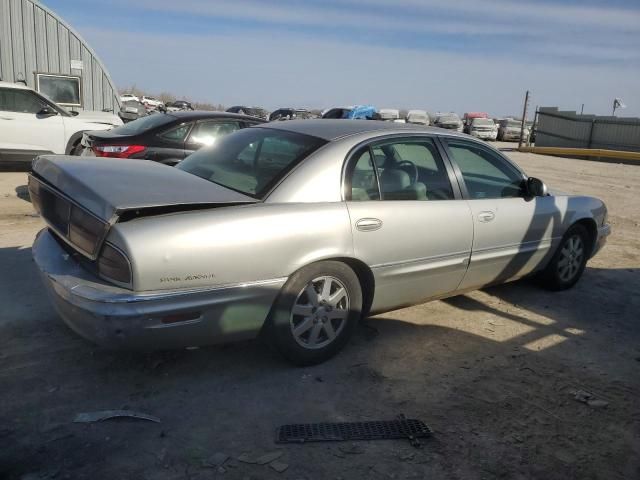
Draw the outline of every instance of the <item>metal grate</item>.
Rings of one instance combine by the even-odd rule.
[[[431,436],[432,432],[430,428],[420,420],[401,418],[397,420],[337,423],[292,424],[279,427],[276,433],[276,443],[297,443],[331,441],[369,440],[394,439],[406,439],[425,438]]]

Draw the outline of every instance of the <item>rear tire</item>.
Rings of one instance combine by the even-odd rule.
[[[303,268],[291,276],[284,286],[272,310],[267,326],[269,338],[277,350],[291,363],[302,366],[317,364],[325,361],[340,351],[349,340],[361,316],[362,304],[362,292],[358,277],[352,269],[343,263],[335,261],[322,261]]]
[[[554,291],[559,291],[568,289],[574,286],[583,274],[589,255],[588,255],[591,243],[589,235],[585,227],[578,224],[570,227],[563,237],[557,250],[547,266],[541,273],[539,277],[540,284],[545,288]]]
[[[83,150],[83,146],[81,144],[81,140],[79,140],[75,143],[74,143],[70,150],[69,154],[73,156],[79,156],[81,155]]]

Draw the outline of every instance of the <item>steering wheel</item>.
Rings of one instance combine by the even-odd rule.
[[[409,166],[411,170],[411,172],[407,172],[410,176],[411,183],[412,187],[418,180],[419,173],[417,167],[413,162],[406,160],[402,160],[396,164],[396,168],[401,168],[403,166]],[[405,170],[406,172],[406,169],[402,169]]]

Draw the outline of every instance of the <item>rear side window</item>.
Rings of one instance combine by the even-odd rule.
[[[351,172],[351,200],[356,201],[379,200],[380,196],[375,169],[369,148],[367,147],[360,152],[356,154],[357,159],[353,162],[353,169]]]
[[[164,132],[159,135],[161,137],[167,140],[180,142],[184,140],[192,124],[188,123],[174,128]]]
[[[452,156],[460,170],[469,194],[472,199],[521,197],[523,193],[523,177],[517,170],[496,154],[470,143],[447,140],[448,146]]]
[[[428,138],[413,138],[387,142],[373,146],[357,153],[353,160],[354,166],[351,172],[351,197],[352,201],[373,200],[409,200],[450,200],[455,198],[449,176],[443,161],[432,139]],[[378,194],[378,182],[381,190]]]

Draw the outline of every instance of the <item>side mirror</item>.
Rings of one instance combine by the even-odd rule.
[[[58,112],[47,106],[44,106],[37,114],[41,116],[49,116],[56,115],[59,113]]]
[[[548,190],[546,184],[541,180],[537,178],[533,177],[529,177],[526,181],[526,189],[529,196],[533,197],[544,196],[548,196]]]

